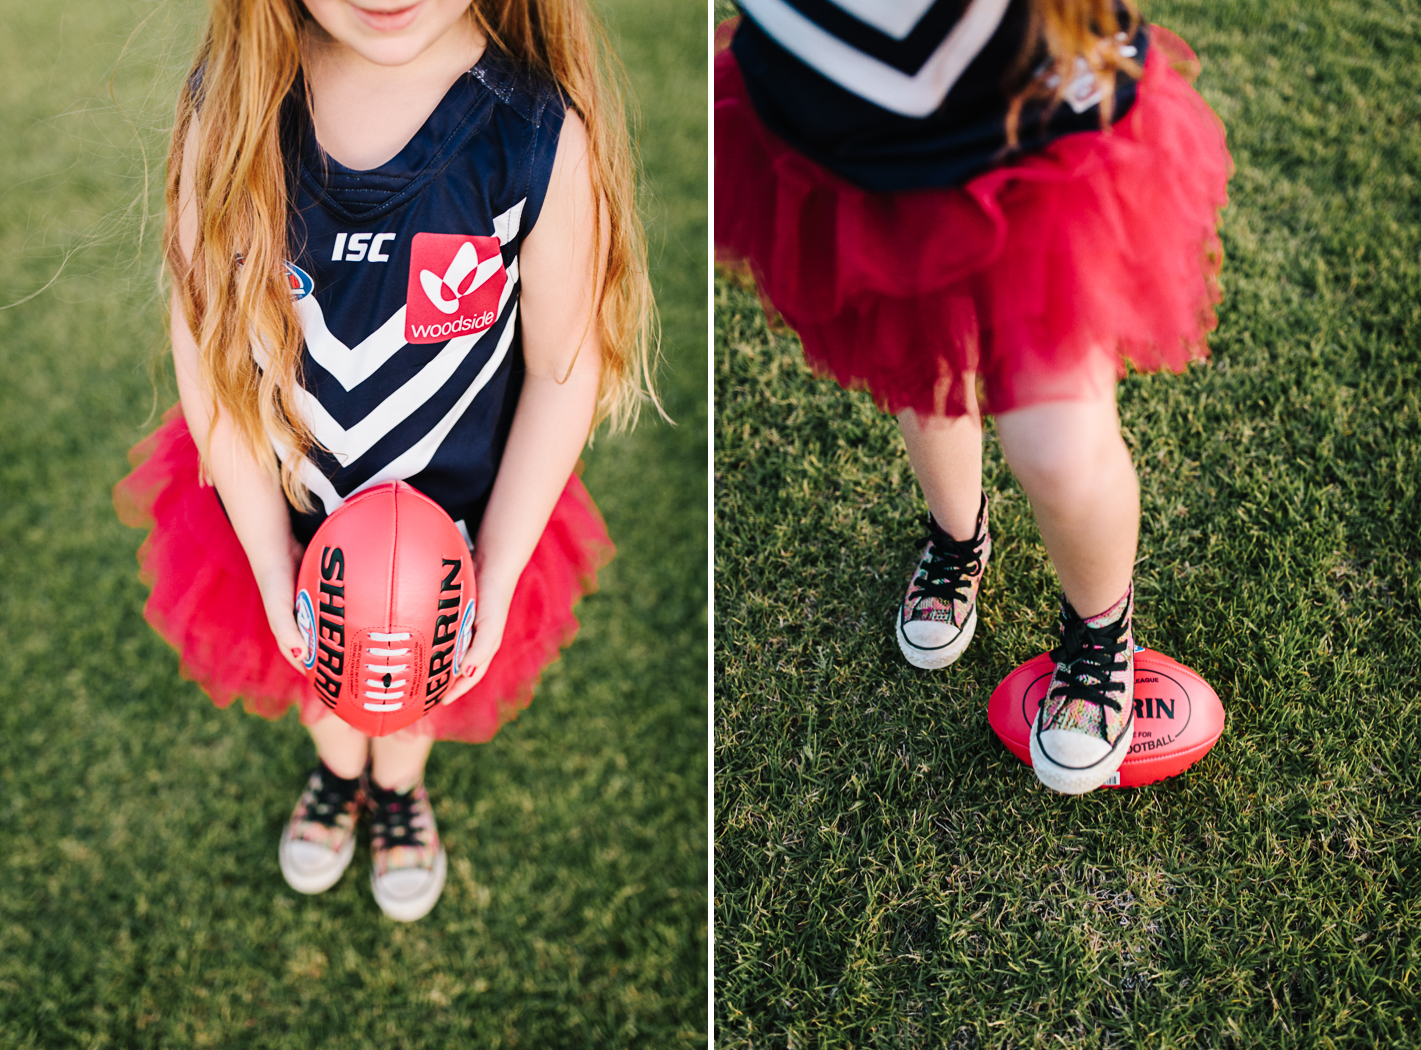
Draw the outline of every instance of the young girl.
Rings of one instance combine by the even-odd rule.
[[[652,311],[622,103],[601,70],[602,41],[583,0],[214,0],[209,26],[177,113],[167,183],[166,264],[172,283],[172,343],[181,403],[134,453],[135,470],[116,490],[122,515],[153,528],[139,559],[154,588],[145,613],[219,707],[237,698],[270,719],[297,703],[320,757],[279,843],[280,868],[294,890],[314,894],[333,886],[352,859],[359,815],[371,816],[373,896],[387,916],[413,922],[434,907],[447,867],[422,775],[434,739],[486,742],[527,703],[540,673],[577,629],[571,609],[613,551],[597,509],[572,471],[589,432],[603,418],[624,427],[650,393],[649,325]],[[478,597],[474,636],[462,678],[435,711],[406,731],[371,740],[325,711],[301,673],[302,640],[292,614],[296,566],[319,522],[356,491],[402,478],[440,503],[472,542]]]
[[[1128,753],[1133,733],[1132,574],[1140,516],[1136,477],[1117,422],[1114,386],[1125,367],[1178,369],[1205,352],[1221,257],[1215,226],[1231,166],[1221,124],[1177,70],[1196,66],[1187,46],[1163,29],[1140,25],[1132,4],[1105,0],[740,0],[744,14],[715,64],[716,242],[723,255],[748,261],[767,300],[801,336],[807,359],[847,387],[865,387],[896,417],[930,510],[926,543],[895,624],[904,657],[917,668],[945,668],[962,654],[977,624],[976,599],[991,545],[981,474],[982,412],[993,412],[1006,460],[1027,493],[1063,589],[1055,673],[1030,736],[1034,769],[1050,789],[1080,794],[1106,783]]]

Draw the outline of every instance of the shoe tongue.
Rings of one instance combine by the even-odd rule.
[[[1099,629],[1116,622],[1120,620],[1128,606],[1131,593],[1128,589],[1125,594],[1106,610],[1096,615],[1082,619],[1086,626],[1092,629]]]
[[[370,786],[371,796],[378,801],[387,803],[410,798],[413,794],[417,785],[412,786],[403,790],[382,787],[372,781]]]
[[[948,545],[952,549],[972,550],[979,544],[980,537],[975,535],[965,540],[958,540],[938,523],[933,517],[929,515],[929,528],[935,541],[942,545]]]
[[[358,789],[360,782],[360,777],[350,778],[344,778],[334,774],[322,759],[319,764],[319,771],[323,787],[328,790],[333,790],[343,794],[352,794]]]

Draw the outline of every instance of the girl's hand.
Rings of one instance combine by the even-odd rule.
[[[296,577],[303,551],[294,538],[289,538],[287,551],[272,558],[257,580],[268,622],[281,654],[293,668],[304,677],[306,673],[304,662],[306,643],[295,622],[293,607]]]
[[[470,690],[485,676],[491,661],[501,645],[511,604],[511,593],[488,595],[481,588],[478,595],[479,606],[475,614],[474,633],[470,647],[461,664],[461,670],[441,702],[448,705]]]

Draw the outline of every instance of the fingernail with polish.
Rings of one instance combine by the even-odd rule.
[[[303,656],[304,652],[303,648],[299,647],[292,647],[290,651],[294,658],[299,658]]]

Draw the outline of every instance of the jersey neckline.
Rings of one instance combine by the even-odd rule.
[[[345,166],[320,147],[305,99],[304,75],[299,73],[287,100],[287,128],[294,145],[294,166],[300,183],[317,202],[345,223],[364,224],[384,217],[408,202],[448,165],[465,141],[490,121],[495,107],[486,103],[492,99],[510,104],[535,125],[540,121],[543,99],[541,91],[529,106],[515,104],[529,96],[518,88],[525,77],[511,59],[490,41],[477,62],[454,81],[419,128],[391,159],[374,168],[362,170]]]

